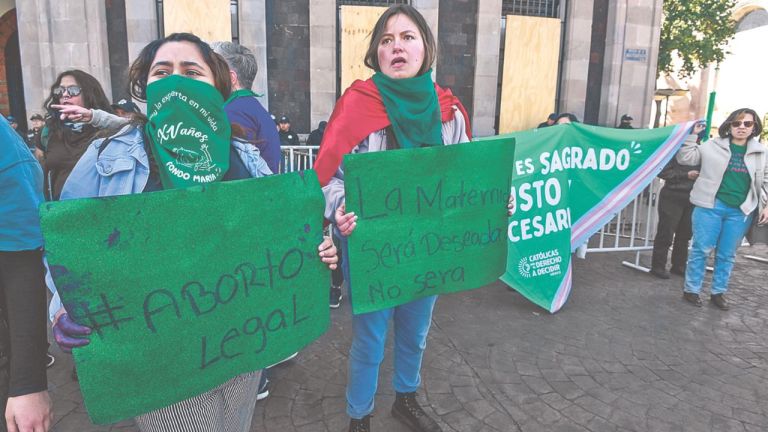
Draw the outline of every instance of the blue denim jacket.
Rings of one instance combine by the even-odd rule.
[[[139,193],[145,190],[150,175],[149,162],[141,130],[133,125],[126,125],[109,138],[94,140],[74,167],[63,187],[60,198],[67,199],[123,195]],[[233,139],[231,144],[245,168],[253,178],[263,177],[272,174],[266,162],[261,157],[258,148],[244,141]],[[48,270],[46,277],[46,282],[53,296],[49,306],[49,318],[53,320],[54,315],[62,306],[61,300]],[[107,139],[108,145],[100,151]]]

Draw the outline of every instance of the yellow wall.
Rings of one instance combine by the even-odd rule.
[[[370,42],[370,34],[377,20],[386,9],[385,7],[358,6],[341,6],[341,62],[340,66],[341,72],[341,87],[342,93],[356,79],[366,79],[373,75],[373,71],[364,65],[364,57]]]
[[[163,0],[163,8],[164,30],[166,35],[176,32],[189,32],[195,34],[205,41],[231,41],[232,37],[230,7],[230,0]]]
[[[508,15],[506,19],[506,30],[503,75],[499,127],[499,133],[505,133],[533,128],[546,119],[547,115],[554,111],[557,86],[561,23],[559,19]]]

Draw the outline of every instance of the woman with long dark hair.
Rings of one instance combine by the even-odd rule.
[[[224,103],[231,91],[228,65],[225,61],[197,36],[186,33],[176,33],[152,42],[145,47],[130,68],[130,93],[139,100],[148,101],[149,121],[138,118],[107,139],[96,141],[83,156],[75,168],[62,193],[62,199],[130,194],[222,181],[264,176],[272,174],[256,147],[236,137],[239,127],[230,124],[224,111]],[[259,381],[259,370],[236,376],[213,390],[155,411],[138,416],[135,421],[143,432],[189,431],[248,431],[250,427]],[[85,345],[90,330],[73,322],[60,304],[52,304],[54,316],[54,336],[62,349],[67,350]],[[190,139],[165,133],[165,126],[180,122],[210,137],[203,142],[194,136]],[[333,269],[337,260],[336,249],[327,237],[319,247],[321,260]],[[205,114],[185,101],[175,103],[173,98],[163,98],[169,94],[191,95],[205,110]]]
[[[49,95],[44,102],[44,108],[51,114],[46,124],[47,149],[45,156],[45,173],[46,197],[50,200],[58,200],[62,189],[71,171],[92,141],[97,138],[102,128],[114,127],[125,122],[113,116],[111,106],[98,80],[89,74],[80,70],[74,69],[60,73],[50,89]],[[66,114],[74,109],[82,112],[74,116]],[[83,117],[83,112],[91,113],[88,117]]]

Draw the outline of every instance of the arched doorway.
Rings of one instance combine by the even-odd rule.
[[[14,8],[4,14],[0,19],[0,56],[3,56],[0,60],[0,111],[5,115],[12,114],[17,117],[20,130],[26,130],[27,125],[23,83],[16,15],[16,9]]]

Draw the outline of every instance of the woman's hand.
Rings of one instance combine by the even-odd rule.
[[[700,122],[698,122],[693,126],[691,134],[693,135],[697,135],[699,134],[706,129],[706,123]]]
[[[91,121],[93,117],[92,109],[85,108],[75,105],[60,105],[54,104],[50,106],[59,111],[61,121],[70,121],[74,122],[87,123]]]
[[[90,335],[91,331],[89,327],[82,326],[76,323],[69,317],[68,313],[64,312],[58,314],[52,328],[55,341],[64,353],[71,353],[72,348],[82,347],[89,344],[90,340],[86,336]]]
[[[332,237],[324,236],[324,240],[318,247],[320,257],[322,262],[328,265],[331,270],[335,270],[337,268],[338,258],[337,250],[331,238]]]
[[[345,202],[339,207],[338,207],[335,213],[335,217],[336,225],[342,236],[348,236],[352,233],[356,226],[357,217],[354,212],[346,213],[345,208]]]
[[[762,210],[762,211],[759,216],[758,223],[758,225],[763,225],[768,224],[768,206]]]
[[[8,432],[45,432],[49,430],[53,421],[52,403],[47,391],[40,392],[14,397],[8,397],[5,416]]]
[[[516,205],[514,195],[510,195],[507,207],[509,216],[513,216],[516,210]]]

